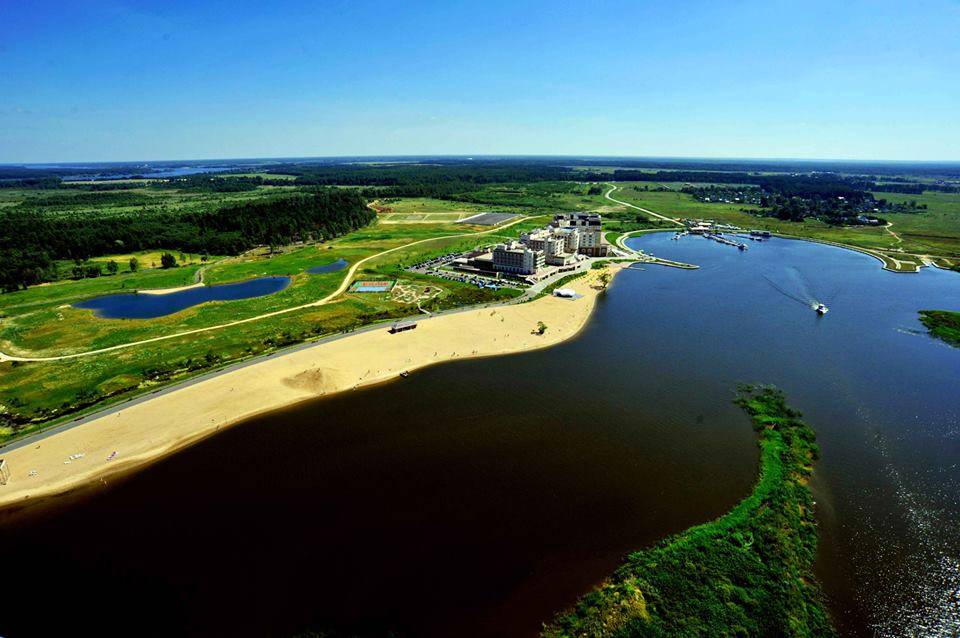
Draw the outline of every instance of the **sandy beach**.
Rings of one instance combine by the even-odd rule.
[[[11,474],[6,485],[0,486],[0,506],[21,503],[29,499],[61,493],[140,467],[252,416],[302,401],[397,378],[403,372],[454,359],[499,355],[552,346],[576,335],[586,325],[599,293],[601,270],[592,270],[569,286],[582,296],[571,300],[550,296],[520,304],[481,309],[420,320],[416,329],[391,335],[386,328],[358,334],[269,359],[157,396],[50,436],[34,444],[2,453]],[[543,335],[534,334],[540,321],[548,327]]]

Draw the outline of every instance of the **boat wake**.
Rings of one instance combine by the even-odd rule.
[[[792,267],[785,270],[787,282],[779,283],[766,273],[761,275],[772,288],[784,296],[806,307],[817,310],[820,315],[825,314],[827,307],[825,303],[828,299],[824,297],[818,297],[812,293],[806,280],[799,271]]]

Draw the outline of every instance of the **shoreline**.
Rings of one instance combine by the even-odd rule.
[[[781,233],[771,233],[775,236],[786,239],[808,241],[861,253],[871,257],[881,262],[883,270],[901,274],[917,274],[927,264],[921,264],[914,270],[909,270],[890,268],[887,259],[900,263],[900,261],[893,258],[885,258],[884,254],[877,250],[857,246],[824,239],[797,236]]]
[[[504,355],[551,347],[576,336],[586,326],[601,291],[595,288],[602,272],[614,275],[623,267],[612,266],[590,271],[569,285],[583,296],[573,300],[549,296],[525,303],[483,308],[419,320],[415,330],[391,335],[386,329],[372,330],[261,361],[120,409],[3,454],[10,474],[6,485],[0,486],[0,508],[33,503],[44,497],[60,495],[140,469],[241,421],[304,401],[400,378],[400,373],[451,360]],[[543,335],[532,334],[540,320],[548,327]]]

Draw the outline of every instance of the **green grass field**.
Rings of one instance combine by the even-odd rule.
[[[902,248],[908,252],[915,252],[951,258],[956,263],[960,263],[960,193],[946,193],[926,191],[921,195],[908,195],[892,193],[875,193],[875,197],[898,203],[912,201],[927,205],[927,210],[909,214],[886,214],[885,218],[893,224],[892,230],[903,239]]]
[[[602,193],[589,194],[591,185],[572,182],[536,182],[532,183],[505,183],[484,185],[480,190],[468,192],[458,196],[462,201],[483,204],[485,210],[494,209],[498,211],[523,210],[526,214],[601,210],[611,202],[604,199]]]
[[[199,373],[204,370],[302,341],[420,312],[409,300],[409,291],[430,287],[429,307],[440,309],[504,299],[520,293],[514,290],[495,291],[408,273],[404,267],[428,257],[497,241],[497,237],[469,235],[492,229],[458,224],[376,224],[328,242],[284,248],[279,254],[264,249],[206,264],[203,278],[211,285],[267,275],[288,275],[294,280],[286,290],[259,298],[202,304],[168,316],[144,320],[103,319],[70,305],[80,300],[101,295],[150,288],[169,288],[193,283],[199,265],[121,273],[94,279],[60,281],[0,296],[0,346],[7,353],[34,356],[54,356],[100,348],[201,328],[311,303],[336,291],[348,270],[312,275],[304,270],[342,258],[350,264],[391,248],[426,239],[430,241],[371,260],[358,270],[354,278],[390,278],[402,285],[397,294],[345,294],[328,305],[300,309],[278,316],[230,327],[118,350],[107,354],[52,362],[0,362],[0,413],[9,417],[0,440],[29,432],[48,422]],[[519,233],[520,224],[503,232]]]
[[[0,206],[19,206],[40,212],[44,215],[66,217],[120,217],[152,210],[183,211],[198,211],[258,199],[296,190],[295,186],[260,186],[256,190],[224,193],[192,191],[188,189],[160,188],[146,182],[121,191],[95,192],[72,189],[43,190],[19,188],[0,189]]]
[[[488,211],[490,208],[482,205],[429,198],[392,198],[374,203],[380,219],[383,223],[453,223],[481,212]]]

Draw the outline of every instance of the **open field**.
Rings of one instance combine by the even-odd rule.
[[[525,213],[588,211],[600,210],[610,203],[603,198],[602,189],[599,185],[584,184],[575,182],[533,182],[531,183],[510,183],[488,184],[477,190],[457,196],[458,200],[486,205],[485,210],[493,208],[498,212],[507,212],[523,208]]]
[[[90,261],[107,263],[114,260],[122,270],[129,270],[129,261],[133,258],[137,259],[139,269],[161,268],[161,255],[168,252],[174,255],[179,266],[203,264],[203,255],[194,253],[186,253],[175,250],[149,250],[135,252],[91,257]]]
[[[177,211],[198,211],[268,197],[295,190],[295,186],[260,186],[253,190],[234,192],[210,192],[179,188],[163,187],[145,182],[134,187],[116,191],[92,191],[77,189],[44,190],[21,188],[0,189],[0,207],[18,207],[39,212],[47,216],[110,217],[119,217],[156,210]]]
[[[264,179],[277,180],[287,180],[291,181],[295,180],[297,176],[288,174],[260,172],[244,172],[240,173],[231,173],[220,175],[218,174],[219,177],[259,177]]]
[[[60,356],[215,325],[311,303],[333,292],[343,281],[346,270],[310,276],[303,270],[342,258],[351,264],[389,249],[432,238],[437,239],[367,261],[355,274],[356,278],[388,278],[398,280],[402,290],[430,290],[428,302],[437,309],[508,298],[519,293],[514,290],[495,291],[406,273],[405,266],[431,256],[496,240],[471,234],[492,229],[459,225],[374,225],[326,243],[289,248],[276,255],[263,250],[209,264],[205,273],[207,283],[222,283],[266,275],[289,275],[294,280],[286,290],[265,297],[203,304],[168,316],[145,320],[108,320],[69,305],[81,299],[131,289],[166,288],[192,283],[198,266],[120,274],[96,279],[58,282],[0,296],[0,349],[19,356]],[[44,421],[151,388],[214,367],[297,342],[356,328],[368,323],[420,312],[405,296],[388,294],[343,295],[333,304],[307,308],[237,326],[129,348],[94,357],[48,362],[0,364],[0,405],[27,420],[18,428],[22,432],[37,428]]]
[[[392,198],[382,201],[375,201],[372,205],[378,212],[379,219],[383,223],[391,224],[404,223],[453,223],[489,209],[481,205],[429,198]]]
[[[908,252],[950,257],[953,263],[960,263],[960,193],[947,193],[926,191],[921,195],[909,195],[893,193],[875,193],[875,197],[886,199],[892,202],[904,202],[915,201],[919,204],[927,204],[927,210],[909,214],[886,214],[885,218],[893,224],[892,230],[903,240],[902,245],[894,246]]]

